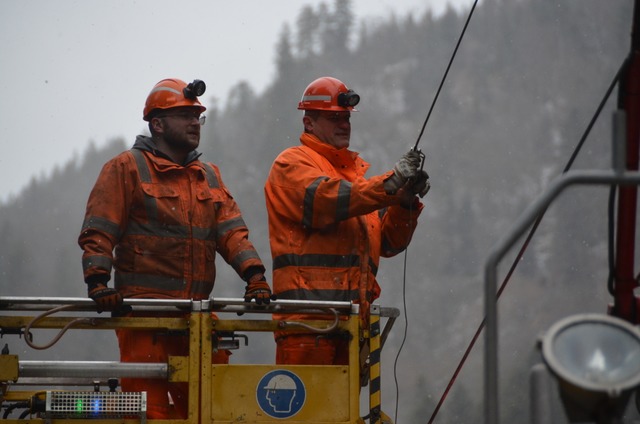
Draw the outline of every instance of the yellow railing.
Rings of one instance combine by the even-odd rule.
[[[221,424],[286,422],[290,424],[307,423],[326,424],[384,424],[392,422],[381,410],[380,349],[398,313],[396,309],[372,306],[371,328],[361,329],[357,305],[344,302],[320,302],[274,301],[269,306],[248,304],[239,299],[220,299],[203,301],[130,299],[125,301],[135,310],[157,311],[158,318],[138,317],[132,318],[97,316],[91,299],[0,297],[0,331],[6,343],[12,333],[28,339],[37,333],[37,341],[29,339],[31,345],[43,350],[40,329],[76,330],[155,329],[162,331],[189,331],[189,356],[169,357],[167,364],[134,364],[115,361],[43,361],[23,360],[9,353],[0,355],[0,423],[79,423],[79,419],[104,423],[212,423]],[[237,336],[259,332],[270,333],[283,330],[294,332],[342,333],[350,338],[349,364],[345,366],[312,365],[240,364],[212,364],[213,348],[212,333],[225,335],[237,344]],[[188,418],[179,420],[147,420],[143,404],[139,413],[120,411],[117,405],[128,402],[109,377],[164,378],[171,382],[188,382]],[[285,317],[288,313],[321,314],[323,318],[300,323],[272,319],[273,312]],[[369,384],[370,411],[360,413],[360,391],[362,383]],[[181,318],[161,318],[164,311],[181,311],[187,313]],[[66,304],[65,310],[54,315],[40,314]],[[54,411],[59,398],[65,400],[62,410]],[[384,331],[380,327],[380,316],[388,318]],[[326,315],[335,315],[335,321],[326,321]],[[25,343],[16,337],[10,343]],[[362,379],[361,372],[368,369],[368,374]],[[211,312],[215,312],[219,319],[212,319]],[[62,335],[57,343],[65,343]],[[22,411],[20,418],[12,417]]]

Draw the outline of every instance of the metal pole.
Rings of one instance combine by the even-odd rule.
[[[163,363],[125,363],[114,361],[49,361],[25,360],[19,362],[19,377],[42,377],[49,378],[53,377],[68,378],[119,378],[124,377],[135,378],[168,379],[168,365]]]
[[[518,219],[515,225],[492,249],[485,263],[485,312],[486,322],[485,345],[485,424],[499,424],[498,393],[498,362],[497,353],[498,349],[497,316],[497,265],[506,253],[532,224],[541,212],[567,187],[571,185],[640,185],[640,172],[630,172],[622,174],[611,171],[570,171],[557,178],[538,199],[530,205]]]

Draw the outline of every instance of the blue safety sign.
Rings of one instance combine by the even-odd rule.
[[[257,401],[262,410],[268,415],[274,418],[288,418],[292,417],[300,411],[305,403],[306,393],[305,387],[301,379],[294,373],[290,371],[281,369],[271,371],[264,375],[256,387],[256,393]]]

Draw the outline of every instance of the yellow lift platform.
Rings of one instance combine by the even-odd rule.
[[[32,338],[35,329],[58,329],[57,335],[47,344],[64,343],[64,333],[69,329],[80,331],[112,330],[122,328],[167,331],[188,331],[190,341],[189,356],[169,358],[168,363],[125,363],[117,361],[58,361],[20,360],[18,356],[5,351],[0,354],[0,424],[101,422],[106,423],[197,423],[238,424],[242,423],[389,424],[393,422],[381,409],[380,353],[385,340],[399,314],[397,309],[371,305],[370,328],[361,328],[358,305],[347,302],[326,302],[277,300],[266,306],[245,303],[242,299],[178,300],[126,299],[125,303],[135,310],[158,311],[158,318],[127,318],[96,315],[93,300],[81,298],[0,297],[0,336],[16,335],[26,339],[33,346]],[[345,366],[314,365],[234,364],[211,364],[211,355],[215,348],[241,348],[240,341],[255,332],[270,333],[283,330],[295,332],[340,333],[350,338],[349,364]],[[124,377],[155,379],[166,379],[171,382],[187,382],[189,387],[189,414],[185,420],[146,419],[146,392],[121,392],[117,380]],[[272,313],[333,315],[335,320],[290,321],[272,319]],[[361,389],[369,385],[369,411],[361,415],[360,406]],[[187,318],[161,318],[165,312],[188,311]],[[218,341],[211,337],[214,331],[223,338]],[[386,318],[385,326],[381,329],[381,318]],[[10,418],[21,410],[20,418]],[[212,311],[219,319],[211,319]]]

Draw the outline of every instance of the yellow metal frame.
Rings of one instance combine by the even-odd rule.
[[[118,318],[96,317],[76,325],[74,329],[90,330],[129,329],[164,329],[189,331],[189,357],[169,357],[169,382],[189,382],[189,416],[183,420],[145,420],[150,423],[185,424],[207,423],[224,424],[250,423],[261,424],[280,422],[292,424],[314,423],[319,424],[365,424],[360,415],[360,342],[362,338],[369,338],[372,360],[370,364],[371,382],[370,386],[371,424],[391,423],[380,410],[380,338],[379,315],[372,315],[371,328],[361,331],[357,309],[339,321],[335,330],[350,333],[349,366],[294,366],[239,364],[212,364],[212,332],[267,332],[282,331],[281,322],[276,320],[228,319],[211,319],[210,310],[191,311],[189,318]],[[300,410],[287,418],[270,416],[259,403],[260,381],[271,372],[289,373],[298,377],[307,394]],[[43,391],[11,391],[11,381],[16,378],[17,356],[0,356],[0,407],[5,402],[28,401]],[[79,423],[80,419],[64,418],[31,418],[27,419],[0,419],[1,424],[50,423]],[[30,327],[51,329],[62,328],[77,317],[44,317]],[[0,316],[0,328],[24,328],[33,320],[32,316]],[[88,419],[84,420],[112,424],[134,424],[140,419]],[[319,328],[326,327],[327,321],[305,321],[305,324]]]

